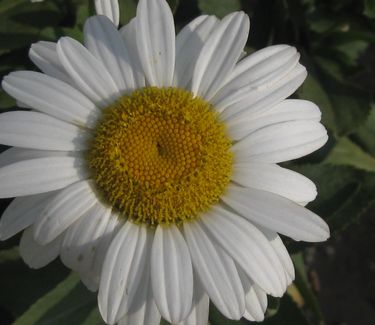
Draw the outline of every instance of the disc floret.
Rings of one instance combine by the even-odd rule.
[[[105,201],[116,208],[123,217],[138,223],[151,225],[166,224],[177,224],[195,218],[219,200],[230,180],[233,158],[230,150],[231,141],[226,134],[225,125],[219,120],[218,115],[210,104],[184,90],[175,88],[160,88],[148,87],[136,91],[119,99],[116,103],[104,109],[102,116],[95,129],[95,135],[89,151],[88,163],[96,184]]]

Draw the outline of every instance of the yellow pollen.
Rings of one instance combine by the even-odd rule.
[[[225,126],[220,120],[210,104],[186,91],[175,88],[162,88],[146,87],[121,98],[114,104],[104,109],[101,119],[96,126],[95,133],[88,156],[88,163],[97,187],[106,202],[117,209],[121,216],[134,222],[155,226],[159,224],[176,224],[196,218],[218,201],[229,183],[233,164],[233,158],[230,149],[232,143],[226,134]]]

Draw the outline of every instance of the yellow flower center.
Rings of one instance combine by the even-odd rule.
[[[123,217],[137,223],[141,223],[153,226],[160,224],[179,224],[184,221],[196,218],[219,200],[230,180],[233,158],[230,150],[231,141],[226,134],[225,126],[220,120],[210,104],[186,91],[175,88],[157,88],[150,87],[141,89],[119,99],[116,103],[104,109],[101,120],[97,124],[88,157],[88,163],[93,175],[95,182],[105,201],[116,208]]]

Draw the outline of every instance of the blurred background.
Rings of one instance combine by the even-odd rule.
[[[220,18],[235,10],[244,10],[251,17],[251,30],[246,52],[250,53],[268,45],[284,43],[294,45],[301,54],[301,61],[308,69],[309,77],[293,97],[314,101],[322,109],[323,122],[330,134],[330,139],[326,146],[312,155],[285,165],[304,174],[317,184],[319,196],[308,207],[325,219],[330,226],[332,235],[328,242],[313,245],[296,243],[285,239],[289,252],[293,255],[296,271],[296,280],[282,299],[270,299],[265,325],[375,325],[375,106],[373,101],[375,90],[375,0],[168,0],[175,14],[177,31],[200,13],[214,14]],[[57,261],[40,270],[31,270],[20,259],[17,248],[19,236],[0,243],[0,325],[57,325],[103,325],[96,306],[96,295],[89,292],[80,284],[78,278]],[[0,79],[12,70],[36,69],[27,57],[30,44],[39,40],[55,41],[64,34],[82,41],[82,29],[85,19],[94,13],[93,2],[84,0],[46,0],[37,4],[27,0],[0,0]],[[122,26],[135,15],[137,0],[120,0]],[[227,321],[213,307],[210,313],[210,325],[252,324],[244,319],[238,322]],[[15,102],[0,90],[0,111],[15,110]],[[1,213],[10,201],[1,199],[0,207]]]

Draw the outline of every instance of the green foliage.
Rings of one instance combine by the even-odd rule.
[[[367,120],[358,130],[354,137],[364,150],[369,153],[373,156],[375,156],[375,126],[374,128],[375,122],[375,108],[374,105],[369,115]]]
[[[365,15],[370,18],[375,18],[375,1],[373,0],[363,0],[364,4],[364,15]]]
[[[361,216],[375,201],[375,174],[372,172],[368,172],[349,166],[338,165],[336,166],[324,163],[325,164],[312,164],[293,166],[295,170],[303,174],[312,180],[317,186],[319,195],[316,200],[310,203],[308,207],[321,216],[328,222],[331,230],[331,235],[334,235],[354,223],[358,222]],[[294,242],[290,242],[289,248],[293,251],[298,251],[307,245]]]
[[[305,266],[302,253],[297,254],[292,256],[295,268],[295,285],[302,297],[305,303],[308,307],[309,311],[311,311],[313,316],[313,323],[317,325],[324,325],[324,320],[319,304],[315,295],[313,292],[306,273]]]
[[[202,13],[207,14],[214,15],[220,18],[221,18],[230,13],[241,9],[241,5],[240,0],[198,0],[198,6]]]
[[[30,270],[19,257],[18,248],[9,248],[0,250],[0,286],[2,294],[0,296],[0,305],[12,318],[16,319],[25,313],[29,306],[51,290],[61,281],[66,277],[67,271],[60,263],[53,263],[41,270]]]
[[[318,187],[318,198],[307,206],[327,221],[333,237],[360,220],[362,215],[375,203],[375,108],[373,103],[375,79],[374,49],[370,46],[375,43],[375,0],[327,0],[263,0],[259,1],[237,0],[167,0],[174,13],[178,29],[199,14],[212,14],[221,18],[233,11],[242,10],[249,14],[251,21],[251,31],[247,47],[251,52],[272,44],[286,43],[296,46],[301,54],[301,61],[307,68],[309,75],[294,97],[314,101],[322,111],[322,121],[329,131],[330,141],[321,151],[286,166],[308,176]],[[97,309],[96,294],[88,292],[80,283],[76,275],[68,275],[67,269],[58,261],[40,270],[29,270],[19,257],[14,240],[0,246],[0,308],[0,323],[19,325],[47,324],[98,325],[103,323]],[[27,57],[30,44],[40,40],[56,41],[60,36],[70,36],[79,40],[83,39],[82,29],[86,18],[94,13],[93,1],[71,0],[49,0],[39,3],[32,3],[28,0],[0,0],[0,75],[4,76],[12,70],[36,69]],[[296,270],[295,288],[305,303],[301,309],[294,301],[292,292],[280,299],[269,298],[269,306],[264,325],[309,324],[324,324],[324,318],[305,272],[303,257],[304,249],[311,244],[285,240],[288,250],[292,252]],[[120,0],[121,15],[120,25],[128,23],[135,16],[137,0]],[[228,321],[211,305],[210,325],[253,324],[245,320]],[[0,110],[10,110],[15,108],[16,102],[0,90]]]
[[[325,161],[334,165],[348,165],[360,169],[375,173],[375,157],[372,156],[364,151],[357,145],[347,138],[341,138],[327,157]]]
[[[96,308],[96,297],[85,289],[81,283],[77,274],[70,274],[65,280],[61,282],[52,290],[42,297],[23,314],[13,325],[28,325],[32,324],[41,325],[63,325],[67,324],[76,325],[97,325],[104,324],[101,320],[98,312]]]

